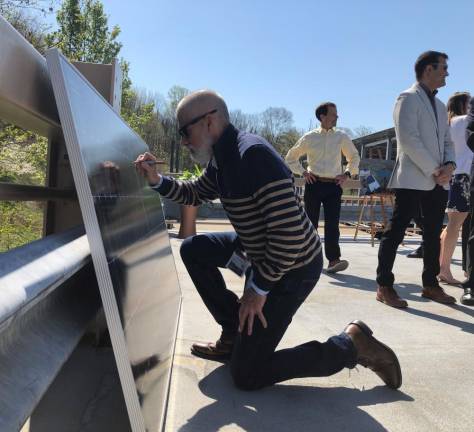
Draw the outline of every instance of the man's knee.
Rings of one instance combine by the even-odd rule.
[[[196,240],[196,236],[192,236],[185,239],[182,243],[180,249],[180,254],[182,259],[184,263],[194,261],[199,254],[199,246]]]
[[[257,370],[245,367],[237,362],[233,361],[231,363],[231,373],[234,384],[238,389],[246,391],[251,391],[260,389],[262,386],[259,382],[258,378],[258,374]]]
[[[235,385],[238,389],[248,391],[257,390],[262,388],[259,377],[262,375],[259,373],[257,365],[247,362],[239,361],[236,356],[234,351],[234,355],[230,363],[230,372]]]

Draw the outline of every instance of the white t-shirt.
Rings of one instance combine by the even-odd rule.
[[[466,144],[466,130],[468,121],[467,119],[467,115],[453,117],[451,120],[450,129],[451,137],[454,143],[454,147],[456,159],[455,161],[457,166],[454,174],[470,174],[473,157],[473,153]]]

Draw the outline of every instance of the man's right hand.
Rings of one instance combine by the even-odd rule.
[[[313,173],[308,171],[304,171],[303,174],[304,179],[306,184],[311,184],[315,182],[316,182],[317,178]]]
[[[433,174],[434,179],[436,183],[437,184],[441,186],[447,185],[450,182],[454,168],[450,165],[444,165],[442,166],[437,168]]]
[[[149,185],[153,186],[161,182],[161,175],[157,171],[156,167],[156,163],[158,160],[155,156],[148,152],[143,153],[145,154],[140,154],[134,162],[137,170],[140,174],[147,178]]]

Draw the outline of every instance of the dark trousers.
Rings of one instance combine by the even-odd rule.
[[[267,329],[263,328],[259,319],[255,318],[252,335],[248,336],[246,332],[238,333],[238,309],[237,296],[227,288],[218,267],[224,268],[234,250],[240,246],[236,233],[214,233],[193,236],[184,241],[180,250],[183,261],[199,293],[208,309],[227,337],[234,336],[234,346],[231,361],[231,371],[235,384],[240,388],[248,390],[256,389],[293,378],[329,376],[346,367],[354,367],[356,363],[356,352],[351,339],[344,333],[330,338],[325,342],[312,341],[292,348],[275,351],[295,313],[317,283],[322,269],[322,259],[321,254],[311,263],[300,269],[288,273],[274,286],[268,295],[263,311],[268,324]]]
[[[470,222],[469,229],[469,233],[467,237],[466,263],[466,267],[468,275],[467,280],[463,284],[463,288],[470,288],[474,289],[474,200],[474,191],[471,190],[470,195],[470,209],[469,216]]]
[[[423,286],[434,286],[438,284],[436,277],[439,273],[440,236],[442,228],[447,201],[448,193],[445,189],[438,185],[433,189],[429,191],[402,189],[395,189],[395,201],[391,223],[383,234],[380,244],[378,256],[377,283],[384,286],[393,286],[394,276],[392,271],[396,255],[397,248],[404,238],[405,231],[411,221],[419,212],[421,206],[423,218],[423,243],[424,247],[422,280]]]
[[[341,205],[342,188],[334,183],[317,181],[314,183],[305,185],[304,199],[306,212],[314,227],[318,228],[321,204],[323,205],[324,211],[324,240],[325,256],[329,261],[333,261],[339,259],[341,255],[339,244],[340,233],[339,228],[339,224]]]
[[[467,251],[468,243],[470,235],[470,231],[471,217],[472,207],[471,205],[470,210],[462,226],[462,270],[466,272],[468,271],[468,262]],[[473,198],[473,194],[471,194],[471,198]]]

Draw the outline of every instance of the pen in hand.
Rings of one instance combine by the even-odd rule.
[[[134,164],[143,163],[144,163],[150,166],[161,164],[164,162],[151,160],[147,160],[145,161],[137,161],[133,162]]]

